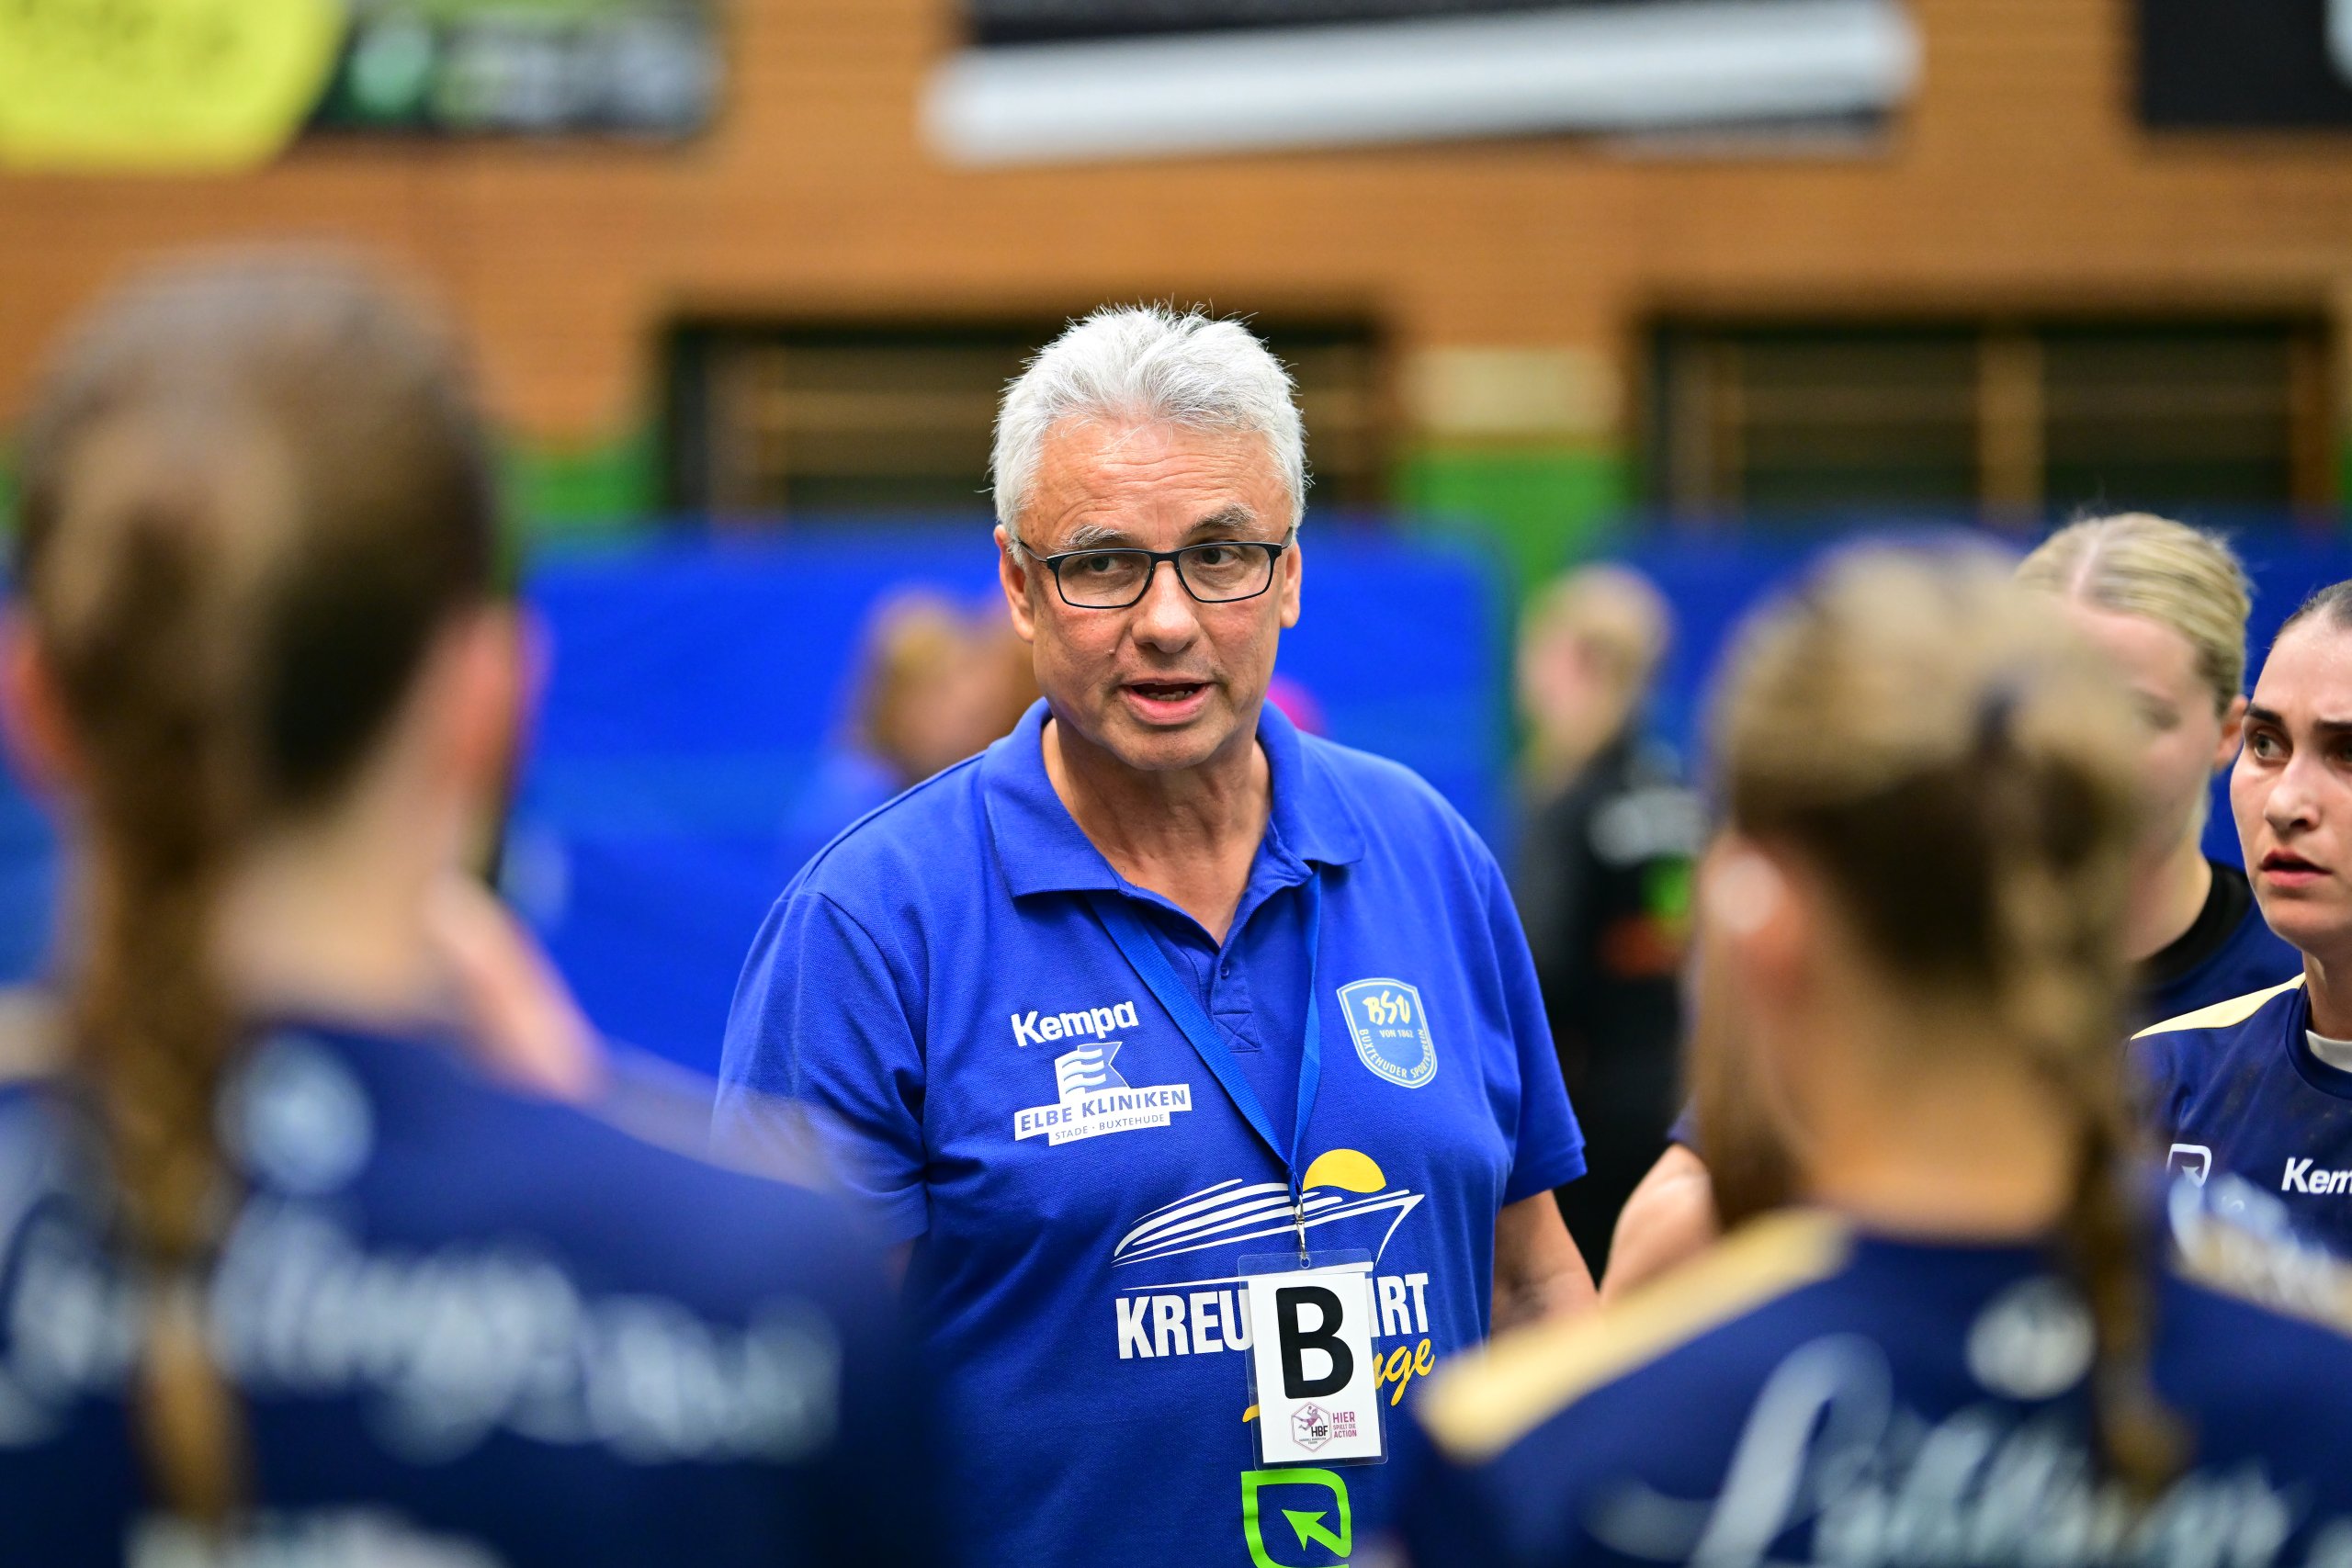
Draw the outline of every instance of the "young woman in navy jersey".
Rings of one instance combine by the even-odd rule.
[[[2202,847],[2212,776],[2236,756],[2241,733],[2249,590],[2237,557],[2220,537],[2161,517],[2134,513],[2077,522],[2052,534],[2018,564],[2018,581],[2057,597],[2078,629],[2112,658],[2130,685],[2143,736],[2138,771],[2148,803],[2124,933],[2126,951],[2138,964],[2134,1023],[2162,1020],[2282,982],[2301,969],[2300,955],[2267,927],[2242,869],[2206,858]],[[1699,1250],[1717,1234],[1717,1189],[1742,1190],[1759,1204],[1775,1195],[1777,1165],[1767,1145],[1748,1149],[1746,1172],[1722,1169],[1729,1151],[1712,1149],[1706,1161],[1690,1145],[1688,1118],[1622,1214],[1605,1293],[1617,1294]],[[1726,1099],[1736,1103],[1736,1085],[1725,1085]]]
[[[2200,1181],[2227,1174],[2268,1195],[2308,1235],[2352,1256],[2352,583],[2339,583],[2316,592],[2282,627],[2259,674],[2246,718],[2246,742],[2232,774],[2231,799],[2256,897],[2273,928],[2301,953],[2299,970],[2288,982],[2207,1006],[2150,1027],[2134,1043],[2154,1127],[2171,1167]]]
[[[2018,581],[2060,597],[2074,625],[2111,658],[2129,685],[2143,739],[2138,768],[2148,804],[2124,931],[2125,950],[2139,964],[2133,1012],[2151,1022],[2285,980],[2300,967],[2298,956],[2263,920],[2244,869],[2207,858],[2201,849],[2213,777],[2237,757],[2245,722],[2245,626],[2251,601],[2241,564],[2219,536],[2139,513],[2082,522],[2055,532],[2018,565]]]
[[[2171,1213],[2186,1270],[2162,1265],[2124,1131],[2119,1035],[2131,976],[2123,942],[2144,800],[2133,714],[2105,660],[1993,563],[1870,551],[1839,559],[1747,631],[1720,699],[1713,750],[1725,823],[1701,872],[1696,1050],[1735,1055],[1787,1152],[1801,1206],[1750,1223],[1707,1257],[1584,1322],[1526,1331],[1440,1374],[1419,1413],[1436,1450],[1408,1533],[1422,1568],[1615,1562],[2025,1563],[2332,1562],[2352,1535],[2352,1338],[2313,1319],[2345,1311],[2346,1271],[2316,1253],[2293,1258],[2183,1190]],[[2300,1292],[2296,1319],[2248,1299],[2282,1280]]]
[[[122,292],[71,339],[25,423],[15,620],[4,667],[16,738],[56,786],[74,876],[61,1027],[0,1041],[0,1559],[39,1564],[744,1564],[932,1562],[915,1405],[893,1349],[877,1258],[828,1200],[692,1161],[571,1109],[496,1088],[460,1055],[480,1043],[449,1021],[459,974],[436,943],[444,897],[497,800],[525,684],[515,615],[496,595],[490,457],[447,347],[413,311],[356,272],[331,261],[254,258],[177,268]]]

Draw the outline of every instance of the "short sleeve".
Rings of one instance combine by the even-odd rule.
[[[2146,1035],[2131,1041],[2126,1055],[2126,1093],[2135,1122],[2159,1139],[2168,1139],[2178,1126],[2191,1086],[2185,1079],[2187,1052],[2179,1048],[2189,1034],[2177,1031]]]
[[[1489,938],[1503,987],[1505,1009],[1521,1085],[1518,1119],[1513,1134],[1513,1160],[1503,1200],[1506,1206],[1581,1178],[1586,1168],[1583,1136],[1570,1107],[1528,944],[1499,869],[1489,856],[1485,861],[1487,914]]]
[[[815,1135],[843,1186],[871,1207],[886,1240],[909,1241],[929,1228],[922,1119],[926,1068],[902,990],[881,948],[850,915],[824,895],[801,888],[787,892],[772,911],[747,960],[726,1028],[714,1135],[719,1148],[760,1157],[778,1137]]]

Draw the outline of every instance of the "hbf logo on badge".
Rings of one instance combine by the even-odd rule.
[[[1342,986],[1337,993],[1359,1057],[1374,1074],[1403,1088],[1417,1089],[1431,1081],[1437,1069],[1437,1055],[1419,992],[1415,986],[1391,978],[1370,978]]]

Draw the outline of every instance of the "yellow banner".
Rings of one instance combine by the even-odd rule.
[[[27,168],[164,172],[223,170],[254,165],[274,156],[300,129],[328,82],[348,18],[341,0],[13,0],[0,6],[0,163]]]

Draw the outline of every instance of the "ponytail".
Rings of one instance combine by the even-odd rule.
[[[240,826],[239,793],[220,750],[225,704],[221,625],[209,622],[198,532],[164,503],[126,518],[117,572],[100,587],[57,671],[69,707],[99,716],[76,733],[85,753],[92,844],[85,947],[73,998],[71,1041],[96,1096],[119,1190],[123,1240],[148,1277],[146,1351],[133,1403],[156,1495],[190,1521],[220,1526],[245,1493],[243,1419],[207,1348],[200,1296],[221,1218],[235,1204],[216,1138],[213,1107],[235,1032],[211,949],[224,856]]]
[[[1986,1047],[2021,1056],[2048,1085],[2073,1122],[2072,1175],[2056,1240],[2062,1266],[2080,1290],[2092,1325],[2096,1451],[2105,1471],[2146,1499],[2177,1473],[2187,1443],[2156,1396],[2148,1364],[2154,1331],[2148,1267],[2129,1196],[2135,1159],[2125,1129],[2121,1084],[2124,999],[2131,978],[2120,941],[2139,810],[2134,722],[2113,671],[1996,558],[1864,549],[1839,557],[1805,591],[1752,626],[1717,708],[1716,756],[1728,819],[1738,831],[1788,846],[1823,874],[1876,963],[1898,984],[1987,1013]]]
[[[2099,805],[2076,772],[2014,747],[2005,723],[1994,723],[1980,733],[1979,757],[1986,816],[1997,1005],[2007,1031],[2074,1118],[2076,1137],[2067,1200],[2058,1228],[2059,1262],[2085,1301],[2094,1338],[2091,1379],[2095,1449],[2103,1469],[2145,1503],[2179,1474],[2185,1457],[2184,1434],[2155,1392],[2151,1372],[2154,1303],[2130,1196],[2135,1154],[2125,1121],[2121,1063],[2112,998],[2125,983],[2125,964],[2104,908],[2110,903],[2085,880],[2101,875],[2120,880],[2121,867],[2096,865]]]
[[[251,1499],[249,1441],[238,1399],[212,1358],[205,1309],[216,1249],[242,1196],[216,1133],[216,1102],[247,1023],[219,964],[223,900],[234,874],[263,835],[336,801],[408,690],[436,631],[488,591],[495,554],[493,487],[486,445],[449,344],[428,321],[359,269],[330,257],[276,256],[184,265],[121,291],[67,344],[26,421],[16,582],[74,750],[85,863],[69,1028],[75,1075],[97,1109],[118,1200],[119,1247],[142,1285],[149,1316],[131,1405],[153,1495],[190,1523],[219,1529]]]

